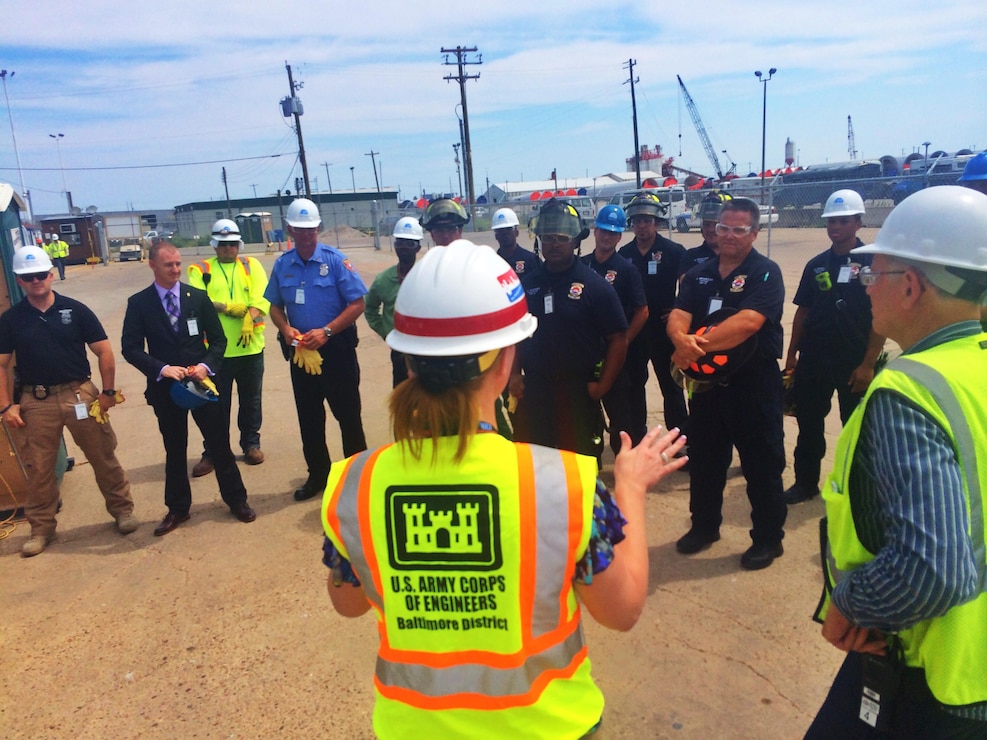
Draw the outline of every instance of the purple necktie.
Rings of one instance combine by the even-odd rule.
[[[173,293],[169,291],[165,294],[167,311],[173,332],[178,333],[179,309],[178,302]]]

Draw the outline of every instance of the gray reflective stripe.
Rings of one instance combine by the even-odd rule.
[[[372,453],[368,450],[357,455],[346,472],[336,509],[340,525],[340,533],[349,555],[349,561],[356,574],[369,574],[369,567],[364,554],[365,550],[361,535],[358,514],[358,496],[360,483],[366,463]],[[382,596],[377,592],[372,577],[361,577],[361,585],[367,598],[379,608],[383,608]]]
[[[488,697],[523,696],[529,692],[533,683],[546,671],[557,670],[569,665],[583,647],[582,629],[580,624],[565,640],[527,658],[522,665],[512,668],[498,668],[475,663],[466,663],[444,668],[431,668],[423,665],[393,662],[378,657],[376,675],[382,685],[409,690],[428,697],[442,697],[463,693],[473,693]]]
[[[555,449],[531,445],[530,449],[533,460],[534,482],[537,529],[534,605],[531,621],[532,636],[536,638],[557,628],[563,615],[560,611],[560,588],[566,583],[569,527],[573,524],[568,521],[569,501],[568,483],[561,453]],[[522,568],[531,568],[533,564],[522,563]]]
[[[906,358],[898,358],[891,366],[925,387],[933,396],[951,425],[954,439],[959,449],[969,497],[971,534],[974,557],[978,573],[981,593],[987,592],[987,547],[984,536],[984,515],[983,500],[977,462],[977,453],[969,423],[959,401],[945,377],[937,370],[926,364]]]

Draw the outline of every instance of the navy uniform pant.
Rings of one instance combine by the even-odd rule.
[[[648,363],[650,362],[663,397],[664,423],[667,429],[677,428],[686,433],[689,415],[683,390],[673,379],[671,373],[671,358],[675,347],[664,334],[648,336],[652,329],[649,323],[629,346],[625,366],[629,381],[629,397],[634,429],[647,429],[647,403],[646,398],[648,374]]]
[[[242,451],[260,447],[260,436],[259,432],[262,422],[262,389],[264,370],[264,354],[263,352],[252,355],[224,358],[221,369],[215,378],[219,397],[219,402],[228,426],[231,418],[234,381],[237,389],[238,407],[237,423],[239,431],[239,443]],[[204,441],[203,448],[203,457],[211,457],[207,445]]]
[[[320,350],[323,360],[322,375],[310,375],[292,362],[290,373],[304,456],[308,472],[308,484],[324,487],[330,468],[331,462],[325,435],[325,402],[340,426],[344,458],[367,449],[361,416],[362,410],[359,390],[360,370],[357,358],[355,330],[349,329],[330,339]]]
[[[524,393],[512,418],[514,429],[514,440],[572,451],[599,458],[603,448],[602,436],[604,428],[600,403],[589,396],[587,382],[579,379],[550,379],[526,375],[524,381]]]
[[[806,740],[828,740],[832,738],[843,740],[907,740],[960,739],[979,740],[987,736],[987,722],[957,716],[946,711],[930,692],[922,669],[906,668],[898,692],[897,700],[891,708],[882,701],[882,711],[892,711],[891,727],[885,732],[878,732],[859,718],[861,705],[863,668],[862,653],[849,652],[824,703],[805,736]]]
[[[783,527],[787,516],[787,508],[783,498],[782,474],[785,464],[781,377],[776,362],[755,358],[741,372],[729,379],[728,385],[719,385],[692,396],[689,427],[690,487],[690,507],[693,528],[705,534],[717,533],[722,521],[723,492],[734,445],[738,451],[747,486],[747,495],[751,505],[751,537],[755,543],[769,545],[779,543],[784,535]]]
[[[825,420],[831,409],[833,392],[837,393],[841,422],[845,423],[864,395],[851,393],[848,382],[850,374],[857,365],[840,358],[826,358],[817,353],[808,353],[803,351],[796,366],[794,380],[794,394],[799,431],[794,456],[795,484],[810,491],[818,489],[821,473],[821,462],[826,452],[825,429]]]

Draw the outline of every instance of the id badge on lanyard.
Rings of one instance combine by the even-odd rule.
[[[711,298],[708,305],[707,316],[719,310],[723,307],[723,299],[718,295]]]

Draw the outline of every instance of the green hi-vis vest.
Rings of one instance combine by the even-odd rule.
[[[408,737],[531,738],[581,738],[602,716],[603,696],[592,680],[573,581],[577,561],[587,550],[592,524],[596,460],[570,452],[510,442],[492,432],[475,435],[462,462],[452,463],[458,438],[440,437],[438,463],[432,466],[432,439],[424,442],[420,461],[399,444],[360,454],[332,466],[323,502],[323,523],[327,535],[353,567],[377,616],[380,641],[375,677],[374,731],[382,738]]]
[[[927,413],[949,435],[961,470],[967,502],[968,530],[978,569],[980,592],[973,600],[950,609],[945,615],[924,621],[899,633],[907,665],[922,668],[935,699],[948,706],[964,706],[987,701],[987,543],[984,526],[984,488],[987,483],[987,333],[950,341],[922,352],[898,358],[878,373],[838,440],[833,469],[823,489],[828,525],[828,553],[824,553],[828,584],[827,596],[842,576],[875,558],[858,539],[853,520],[854,494],[849,487],[851,465],[867,403],[874,392],[880,389],[896,391]],[[823,617],[829,605],[826,597],[818,616]],[[936,496],[936,490],[928,490],[927,495]]]
[[[231,274],[222,282],[213,279],[211,268],[219,260],[215,257],[189,264],[187,271],[189,283],[195,287],[205,290],[212,301],[224,303],[242,303],[247,306],[254,305],[263,311],[262,315],[254,319],[254,336],[250,345],[244,346],[239,342],[243,320],[220,313],[219,318],[227,339],[227,347],[224,357],[237,357],[257,355],[263,352],[265,345],[264,331],[266,326],[264,317],[269,310],[269,304],[264,298],[258,303],[252,296],[256,292],[261,294],[266,286],[266,281],[263,270],[251,277],[250,257],[240,255],[233,264]],[[237,263],[243,268],[241,281],[235,279]],[[260,284],[254,285],[254,279],[260,280]]]

